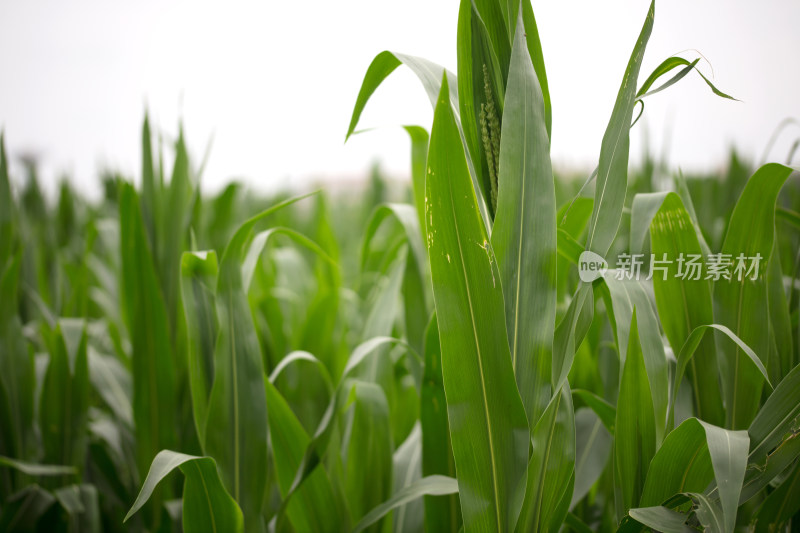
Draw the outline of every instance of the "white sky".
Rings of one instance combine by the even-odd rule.
[[[10,154],[33,150],[44,158],[43,181],[52,183],[58,173],[68,172],[85,191],[97,190],[97,170],[107,164],[139,179],[140,127],[145,106],[162,132],[172,138],[182,116],[190,148],[198,163],[213,132],[214,141],[203,187],[215,191],[234,176],[264,190],[317,178],[348,179],[363,175],[375,159],[392,175],[407,175],[409,143],[399,124],[417,123],[429,128],[432,114],[421,86],[405,67],[398,69],[376,93],[362,117],[361,127],[381,127],[342,144],[355,98],[370,60],[383,49],[424,56],[455,71],[457,0],[358,0],[287,2],[213,2],[112,2],[96,0],[1,2],[0,13],[0,119]],[[688,48],[698,49],[712,62],[717,86],[744,102],[732,102],[714,97],[694,73],[675,87],[648,100],[645,117],[635,130],[631,154],[635,162],[641,154],[645,128],[650,131],[650,144],[660,153],[666,136],[670,138],[669,162],[685,169],[713,169],[723,162],[732,143],[758,159],[774,127],[787,116],[800,117],[800,29],[800,0],[661,0],[656,7],[655,27],[645,58],[641,81],[665,57]],[[595,164],[600,143],[626,64],[650,2],[643,0],[532,0],[542,39],[553,104],[553,160],[562,167],[590,169]],[[800,131],[795,125],[776,146],[775,157],[782,160]],[[709,64],[699,64],[710,77]]]

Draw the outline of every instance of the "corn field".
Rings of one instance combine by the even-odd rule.
[[[668,57],[646,78],[640,70],[656,14],[652,2],[627,64],[612,58],[608,73],[621,79],[616,102],[597,102],[611,111],[595,170],[580,179],[554,174],[550,158],[551,123],[568,110],[552,109],[542,47],[530,1],[461,0],[459,12],[456,73],[419,57],[384,51],[368,66],[346,135],[359,134],[359,118],[375,90],[401,65],[416,74],[434,109],[432,126],[405,126],[411,141],[411,185],[394,191],[377,172],[358,196],[316,191],[306,195],[261,197],[234,182],[217,195],[200,194],[203,163],[191,160],[182,130],[177,139],[158,143],[146,115],[142,127],[140,176],[104,175],[101,199],[88,201],[64,180],[53,203],[41,192],[36,165],[29,161],[22,176],[12,176],[0,136],[0,531],[61,532],[583,532],[800,531],[800,184],[789,157],[754,168],[733,154],[723,174],[686,175],[651,158],[629,173],[630,136],[650,97],[691,76],[705,81],[696,97],[733,99],[698,71],[698,58]]]

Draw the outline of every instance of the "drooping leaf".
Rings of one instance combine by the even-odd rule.
[[[449,477],[437,475],[433,475],[425,477],[397,492],[387,501],[377,506],[364,516],[354,528],[352,533],[358,533],[362,531],[379,520],[389,512],[415,499],[425,495],[436,496],[440,496],[454,494],[458,492],[458,482],[454,479]]]
[[[139,494],[125,518],[125,522],[146,503],[159,483],[176,468],[180,468],[185,476],[183,499],[183,529],[186,533],[213,532],[244,532],[242,512],[236,502],[225,489],[219,477],[215,461],[210,457],[198,457],[167,450],[163,450],[155,457]]]

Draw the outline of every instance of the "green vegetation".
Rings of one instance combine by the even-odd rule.
[[[598,166],[586,183],[554,175],[549,154],[553,119],[543,55],[531,4],[462,0],[458,23],[458,70],[454,74],[424,59],[388,52],[379,53],[367,71],[347,134],[354,135],[362,109],[383,80],[403,63],[418,76],[435,109],[432,128],[410,126],[412,184],[394,195],[376,173],[366,192],[357,198],[318,193],[260,199],[234,183],[214,197],[199,194],[202,169],[192,165],[182,132],[174,144],[171,173],[143,121],[141,187],[120,176],[104,176],[104,198],[89,203],[63,182],[53,205],[44,198],[31,163],[20,191],[13,187],[0,137],[0,531],[278,531],[623,531],[795,531],[800,520],[800,185],[789,167],[774,162],[752,171],[734,155],[724,176],[683,176],[650,159],[628,175],[629,131],[644,111],[644,100],[694,72],[698,60],[669,57],[640,85],[639,74],[656,11],[652,3],[623,77],[600,148]],[[585,273],[590,258],[608,261],[608,268]],[[729,98],[703,77],[715,96]]]

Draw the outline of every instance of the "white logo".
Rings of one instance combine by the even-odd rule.
[[[587,251],[582,252],[579,258],[579,276],[581,280],[586,283],[589,283],[599,278],[603,277],[608,268],[608,265],[604,258],[598,254],[587,250]]]

